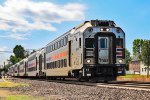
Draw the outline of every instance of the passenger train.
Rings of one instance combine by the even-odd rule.
[[[116,80],[117,76],[121,75],[125,75],[125,69],[126,65],[125,58],[125,34],[123,30],[114,23],[114,21],[106,20],[93,20],[89,21],[86,21],[78,26],[73,28],[69,31],[63,34],[49,43],[43,48],[30,55],[30,56],[24,59],[16,64],[11,66],[9,69],[8,74],[13,76],[16,77],[34,77],[57,78],[76,78],[79,80],[83,79],[88,80],[93,80],[100,81],[98,80],[107,81],[111,81]]]

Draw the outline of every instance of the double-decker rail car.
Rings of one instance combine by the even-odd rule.
[[[116,26],[116,25],[113,21],[99,20],[90,20],[92,21],[87,21],[79,26],[76,27],[69,31],[48,44],[46,47],[46,65],[45,70],[46,76],[65,77],[75,77],[79,78],[99,80],[103,80],[107,81],[116,79],[117,75],[124,75],[125,73],[125,34],[121,28]]]
[[[25,68],[26,72],[26,76],[33,77],[37,76],[35,77],[41,77],[45,76],[44,70],[45,66],[44,68],[45,64],[44,61],[45,63],[45,48],[44,50],[43,48],[39,50],[29,56],[26,62],[27,64]]]
[[[27,73],[26,71],[27,76],[33,77],[39,75],[37,74],[38,66],[37,68],[38,64],[37,57],[38,51],[34,53],[29,56],[27,60],[27,68],[26,66]]]
[[[40,50],[34,53],[27,58],[27,65],[25,68],[24,73],[26,73],[28,77],[29,76],[42,76],[56,78],[62,78],[60,77],[67,78],[65,77],[82,79],[91,80],[102,80],[107,81],[116,80],[117,75],[125,75],[125,34],[123,30],[119,27],[112,21],[106,20],[92,20],[90,21],[86,21],[82,24],[74,28],[57,38],[52,41],[43,48]]]
[[[42,50],[39,50],[35,52],[26,58],[22,60],[16,64],[15,63],[13,70],[14,68],[14,75],[12,76],[19,77],[39,77],[43,76],[41,77],[45,76],[45,74],[43,70],[45,65],[44,60],[45,62],[45,54],[44,49],[40,49]],[[9,70],[10,72],[10,69]]]

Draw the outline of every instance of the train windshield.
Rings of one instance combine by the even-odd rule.
[[[123,39],[121,38],[117,38],[116,40],[116,44],[117,48],[123,48]]]
[[[85,41],[85,47],[88,48],[94,48],[94,44],[95,40],[94,38],[86,38]]]

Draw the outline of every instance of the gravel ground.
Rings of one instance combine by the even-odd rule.
[[[141,90],[135,90],[121,89],[111,88],[103,87],[87,86],[79,85],[69,84],[59,83],[43,81],[34,80],[22,79],[15,79],[14,82],[18,82],[30,84],[30,86],[28,87],[22,87],[12,88],[11,91],[18,91],[18,94],[31,95],[35,97],[39,96],[46,97],[55,97],[52,99],[63,100],[150,100],[150,92]]]

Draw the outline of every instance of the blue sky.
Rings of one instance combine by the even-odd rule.
[[[129,51],[132,52],[132,43],[134,39],[139,38],[146,39],[150,39],[150,35],[149,31],[150,27],[150,5],[149,7],[150,1],[148,0],[143,0],[145,1],[139,0],[102,0],[0,0],[0,24],[1,22],[0,29],[0,51],[7,50],[11,52],[15,45],[19,44],[23,45],[27,49],[37,49],[43,47],[53,39],[55,38],[86,20],[97,19],[112,20],[125,31],[126,35],[126,46]],[[4,61],[9,58],[10,54],[6,53],[0,53],[0,65]]]

